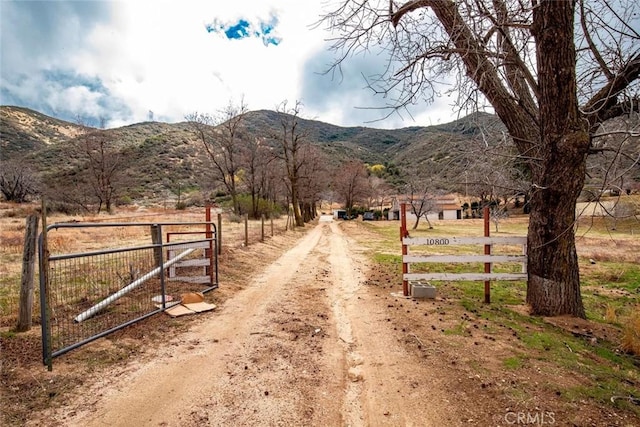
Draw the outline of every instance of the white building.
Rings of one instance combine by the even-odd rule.
[[[461,204],[455,195],[447,195],[449,196],[434,197],[435,207],[426,214],[429,221],[436,220],[455,220],[464,218],[463,217]],[[388,213],[388,220],[400,220],[400,207],[401,201],[397,198],[393,198],[392,205]],[[406,217],[408,221],[415,221],[416,217],[407,201]]]

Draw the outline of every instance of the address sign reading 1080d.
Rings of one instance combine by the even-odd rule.
[[[526,236],[493,236],[491,237],[407,237],[403,238],[403,244],[410,245],[427,245],[431,246],[454,245],[472,245],[476,244],[487,245],[492,245],[496,244],[501,245],[525,245],[527,240]]]
[[[447,238],[424,238],[423,243],[425,245],[449,245],[450,243],[449,239]]]

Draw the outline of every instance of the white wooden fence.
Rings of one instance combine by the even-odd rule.
[[[527,280],[527,265],[526,246],[527,238],[519,236],[509,236],[507,237],[402,237],[403,253],[403,288],[410,289],[409,282],[415,282],[435,280],[440,281],[485,281],[485,302],[490,302],[489,280]],[[411,273],[411,263],[484,263],[484,272],[448,273],[431,273],[427,272]],[[409,254],[410,246],[419,246],[431,248],[435,248],[453,245],[484,245],[484,254],[442,255]],[[501,273],[493,271],[493,263],[521,263],[521,273]],[[521,254],[491,254],[493,245],[516,245],[521,246],[522,250]]]

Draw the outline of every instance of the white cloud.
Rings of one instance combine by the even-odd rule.
[[[350,78],[340,85],[320,74],[330,59],[324,40],[329,35],[318,28],[310,28],[321,14],[322,1],[276,0],[248,0],[232,2],[196,1],[156,1],[132,0],[108,2],[2,2],[2,102],[21,103],[29,107],[64,116],[87,115],[107,117],[111,126],[133,123],[146,120],[150,109],[157,120],[182,121],[185,115],[195,111],[214,113],[228,104],[229,100],[245,99],[250,109],[274,109],[283,100],[302,100],[305,106],[303,116],[342,125],[363,125],[385,113],[356,108],[381,104],[363,86],[360,67],[373,68],[381,63],[379,58],[355,59],[344,64]],[[246,20],[251,36],[237,40],[230,39],[222,32],[207,32],[207,24],[230,25]],[[376,127],[392,127],[428,124],[393,117],[389,120],[367,124]],[[272,33],[259,25],[274,23]],[[266,33],[279,43],[265,42]],[[27,58],[20,52],[30,52]]]

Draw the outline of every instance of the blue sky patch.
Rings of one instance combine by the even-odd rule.
[[[260,20],[254,24],[243,18],[233,22],[223,22],[217,19],[210,23],[205,25],[206,32],[213,33],[223,34],[228,40],[239,40],[251,37],[260,38],[265,46],[271,45],[278,46],[282,40],[279,36],[272,35],[278,23],[277,17],[273,14],[269,20]]]
[[[229,27],[223,30],[227,38],[232,39],[242,39],[250,36],[250,32],[249,34],[250,25],[248,21],[240,19],[237,24],[229,26]]]

